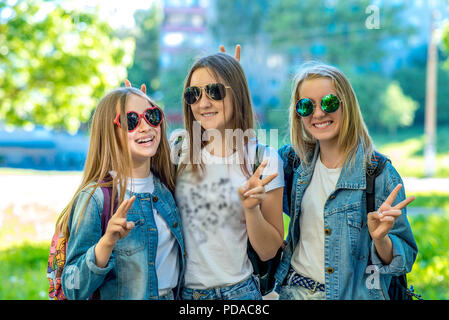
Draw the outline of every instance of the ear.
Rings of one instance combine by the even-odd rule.
[[[126,87],[132,87],[130,81],[127,79],[124,80],[125,86]]]
[[[141,90],[145,95],[146,93],[146,86],[147,85],[143,84],[142,83],[140,91]]]

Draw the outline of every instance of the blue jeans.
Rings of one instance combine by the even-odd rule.
[[[206,289],[199,289],[183,288],[181,294],[182,300],[262,300],[262,296],[259,288],[258,279],[254,276],[252,276],[247,279],[243,281],[233,285],[229,286]]]

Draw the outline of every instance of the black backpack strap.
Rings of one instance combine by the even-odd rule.
[[[376,177],[380,175],[387,161],[391,161],[387,157],[378,152],[374,151],[371,161],[366,168],[366,191],[367,209],[367,213],[373,212],[376,210],[375,205],[375,181]]]

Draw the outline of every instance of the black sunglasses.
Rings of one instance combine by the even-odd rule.
[[[321,103],[321,107],[323,111],[327,113],[332,113],[339,109],[340,103],[340,99],[336,96],[332,94],[328,94],[323,97]],[[303,98],[298,101],[296,105],[296,113],[302,117],[307,117],[312,114],[315,106],[312,100],[307,98]]]
[[[139,125],[142,118],[152,127],[158,127],[161,123],[163,119],[163,113],[161,109],[157,106],[152,106],[144,111],[141,115],[134,111],[127,112],[127,116],[128,132],[132,132],[137,129]],[[114,123],[121,128],[120,119],[120,113],[117,113],[115,120],[114,118]]]
[[[184,92],[184,98],[187,103],[191,105],[195,103],[201,99],[202,92],[203,88],[208,97],[213,100],[218,101],[224,99],[226,95],[226,89],[232,88],[220,83],[212,83],[203,87],[197,86],[191,86],[186,88]]]

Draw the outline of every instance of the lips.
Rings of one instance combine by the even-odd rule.
[[[155,136],[146,136],[135,140],[136,143],[139,144],[148,144],[154,141]]]
[[[201,117],[202,116],[206,118],[209,118],[214,116],[218,114],[218,112],[208,112],[206,113],[201,113]]]
[[[328,120],[330,121],[326,121],[314,123],[313,122],[312,126],[318,129],[324,129],[330,126],[333,122],[334,121]]]

